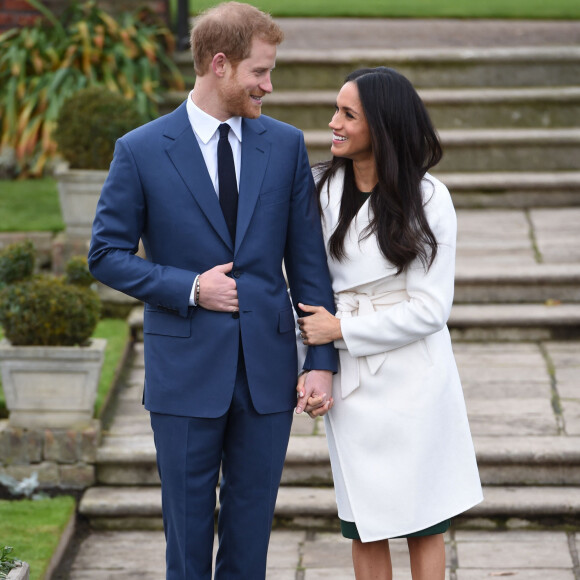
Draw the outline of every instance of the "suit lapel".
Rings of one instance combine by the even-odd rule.
[[[235,252],[239,249],[249,226],[258,198],[270,155],[270,143],[263,137],[266,130],[259,119],[253,120],[243,118],[242,126],[242,147],[241,170],[239,192],[237,224]]]
[[[217,233],[229,248],[233,249],[230,235],[216,194],[202,154],[188,119],[185,101],[181,106],[168,116],[164,134],[168,141],[166,151],[174,166],[181,176],[185,184],[203,212]]]

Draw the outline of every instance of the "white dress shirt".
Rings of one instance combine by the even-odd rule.
[[[214,185],[216,193],[219,192],[218,172],[217,161],[217,146],[219,138],[219,134],[218,127],[222,122],[197,107],[193,101],[193,91],[191,91],[187,100],[187,111],[188,117],[206,164],[209,175]],[[226,123],[229,124],[231,129],[228,135],[229,142],[231,146],[235,165],[236,177],[239,190],[241,159],[242,125],[242,118],[238,116],[227,119]]]
[[[189,121],[204,158],[205,163],[216,192],[219,198],[219,187],[217,157],[217,146],[219,138],[219,126],[222,122],[200,109],[193,101],[193,90],[188,97],[186,106]],[[228,138],[233,154],[237,183],[239,191],[241,160],[242,118],[237,116],[229,118],[226,122],[230,127]],[[194,281],[190,295],[189,304],[196,307],[195,290],[199,278],[199,274]]]

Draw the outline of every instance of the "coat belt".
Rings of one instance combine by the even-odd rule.
[[[334,295],[338,319],[369,315],[376,311],[386,309],[409,298],[406,290],[397,290],[374,295],[351,292],[341,292]],[[337,340],[334,344],[339,353],[341,380],[341,390],[342,398],[345,398],[360,386],[360,359],[365,358],[371,375],[375,375],[387,357],[387,351],[363,357],[352,357],[349,353],[344,340]]]

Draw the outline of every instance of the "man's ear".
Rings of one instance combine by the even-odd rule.
[[[211,65],[212,70],[216,76],[220,77],[224,77],[229,62],[226,55],[221,52],[216,54],[215,54],[212,60]]]

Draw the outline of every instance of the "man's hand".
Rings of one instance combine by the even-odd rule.
[[[227,312],[234,312],[239,310],[237,290],[236,283],[234,279],[226,275],[232,270],[233,262],[221,265],[218,265],[211,269],[203,273],[199,277],[199,282],[200,288],[198,305],[208,310]]]
[[[323,370],[312,370],[299,377],[297,387],[298,400],[295,413],[299,414],[305,411],[313,418],[324,415],[333,407],[332,390],[332,372]]]
[[[299,308],[305,312],[313,314],[298,319],[298,324],[301,331],[301,336],[304,344],[309,346],[326,344],[342,338],[341,328],[339,319],[330,313],[322,306],[316,306],[306,305],[299,303]]]

